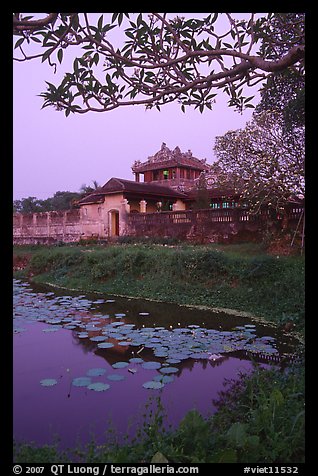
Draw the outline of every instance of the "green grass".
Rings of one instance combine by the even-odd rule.
[[[94,245],[89,247],[73,246],[28,248],[26,252],[31,253],[31,259],[25,270],[19,272],[17,276],[29,275],[36,282],[49,282],[56,285],[88,292],[93,291],[166,301],[182,304],[230,308],[251,313],[280,324],[295,323],[297,330],[303,331],[304,325],[304,258],[299,256],[268,256],[262,247],[254,244],[195,246],[186,245],[166,246],[149,244],[101,246]]]

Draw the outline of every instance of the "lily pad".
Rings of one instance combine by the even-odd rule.
[[[153,361],[150,361],[142,363],[142,367],[145,369],[153,370],[161,368],[161,364],[159,362]]]
[[[110,385],[106,383],[100,382],[96,382],[88,385],[87,388],[91,390],[98,391],[98,392],[108,390],[110,387]]]
[[[89,336],[87,332],[80,332],[77,334],[78,338],[82,339],[90,337]]]
[[[148,381],[143,384],[143,387],[147,389],[160,389],[164,387],[164,384],[162,382],[151,380],[153,381]]]
[[[52,326],[52,327],[42,329],[42,331],[47,333],[48,332],[55,332],[59,330],[61,328],[59,327]]]
[[[99,348],[103,349],[110,348],[114,347],[114,344],[109,342],[102,342],[104,343],[100,343],[96,346]]]
[[[94,342],[101,342],[105,340],[107,338],[104,336],[93,336],[95,337],[91,337],[90,340]]]
[[[131,363],[142,363],[145,361],[141,358],[137,357],[132,357],[134,358],[130,358],[129,361]]]
[[[117,362],[113,364],[112,365],[113,368],[118,369],[124,368],[128,366],[129,364],[128,362],[120,361],[121,362]]]
[[[91,378],[87,377],[78,377],[73,379],[72,384],[75,386],[81,387],[85,387],[91,384]]]
[[[57,384],[57,380],[55,379],[44,379],[40,381],[40,384],[43,386],[48,387],[53,386]]]
[[[164,384],[173,382],[174,380],[174,376],[170,375],[157,375],[153,377],[153,380],[158,381],[164,383]]]
[[[175,367],[162,367],[160,370],[161,373],[168,374],[174,373],[178,372],[179,369]]]

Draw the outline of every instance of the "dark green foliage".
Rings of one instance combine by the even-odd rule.
[[[82,198],[82,194],[76,192],[62,191],[58,191],[51,197],[42,200],[35,197],[22,198],[21,200],[15,200],[13,203],[13,208],[15,213],[22,213],[24,214],[45,212],[59,210],[66,210],[70,209],[74,207],[74,201]]]
[[[83,253],[79,250],[75,248],[66,248],[62,248],[40,249],[40,251],[34,254],[31,259],[29,265],[29,269],[32,274],[39,274],[44,272],[57,270],[63,268],[67,268],[71,269],[73,266],[77,266],[81,264],[84,258]]]
[[[102,247],[97,245],[89,247],[67,246],[52,248],[35,248],[32,252],[32,258],[24,272],[32,275],[36,280],[88,291],[95,291],[176,302],[181,304],[202,305],[213,307],[223,307],[252,312],[283,325],[289,322],[296,324],[298,331],[304,328],[304,259],[300,257],[279,257],[267,255],[259,248],[253,250],[245,245],[225,247],[209,246],[162,246],[147,244],[149,245],[109,245]]]

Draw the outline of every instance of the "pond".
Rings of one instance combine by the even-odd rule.
[[[205,417],[216,411],[213,402],[223,388],[225,379],[238,379],[241,372],[252,370],[253,360],[265,365],[278,365],[293,352],[296,341],[290,336],[282,335],[274,328],[243,317],[169,304],[110,296],[101,296],[51,289],[19,280],[14,280],[14,362],[14,437],[16,441],[32,441],[38,444],[50,444],[58,435],[61,448],[74,447],[77,443],[86,444],[93,434],[97,443],[104,443],[106,432],[114,430],[120,438],[128,432],[132,436],[142,421],[146,406],[155,404],[156,397],[160,396],[169,424],[176,426],[188,411],[195,408]]]

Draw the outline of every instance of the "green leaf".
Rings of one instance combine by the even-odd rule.
[[[251,435],[246,438],[246,444],[250,447],[254,448],[258,446],[260,441],[260,440],[259,436],[255,435]]]
[[[217,453],[217,455],[216,462],[221,463],[236,463],[237,461],[237,457],[236,450],[232,449],[225,449]]]
[[[95,55],[94,53],[93,62],[95,62],[96,66],[98,64],[99,60],[99,55],[96,51]]]
[[[25,38],[23,37],[24,38],[20,38],[16,43],[14,47],[14,49],[18,48],[20,46],[22,46],[20,45],[24,42]]]
[[[111,21],[113,23],[116,19],[119,14],[120,13],[113,13]]]
[[[103,26],[103,15],[101,15],[98,21],[97,25],[99,30],[102,30]]]
[[[54,48],[49,48],[51,49],[46,50],[42,56],[42,60],[41,61],[42,63],[46,61],[51,54],[53,52]]]
[[[135,38],[132,32],[127,30],[125,32],[126,36],[132,39],[136,39]]]
[[[284,401],[284,397],[280,390],[276,388],[274,388],[271,393],[270,396],[270,401],[274,403],[278,406],[280,406]]]
[[[123,13],[119,13],[118,16],[118,25],[120,26],[123,20]]]
[[[240,447],[244,446],[246,439],[246,425],[239,422],[237,422],[233,424],[232,425],[226,434],[226,436],[229,442],[238,447]]]
[[[140,13],[137,18],[137,24],[139,27],[142,22],[142,14]]]
[[[61,47],[58,51],[57,56],[60,64],[62,63],[63,57],[63,50]]]
[[[169,462],[165,456],[160,452],[159,451],[155,453],[150,462],[153,463],[167,463]]]

